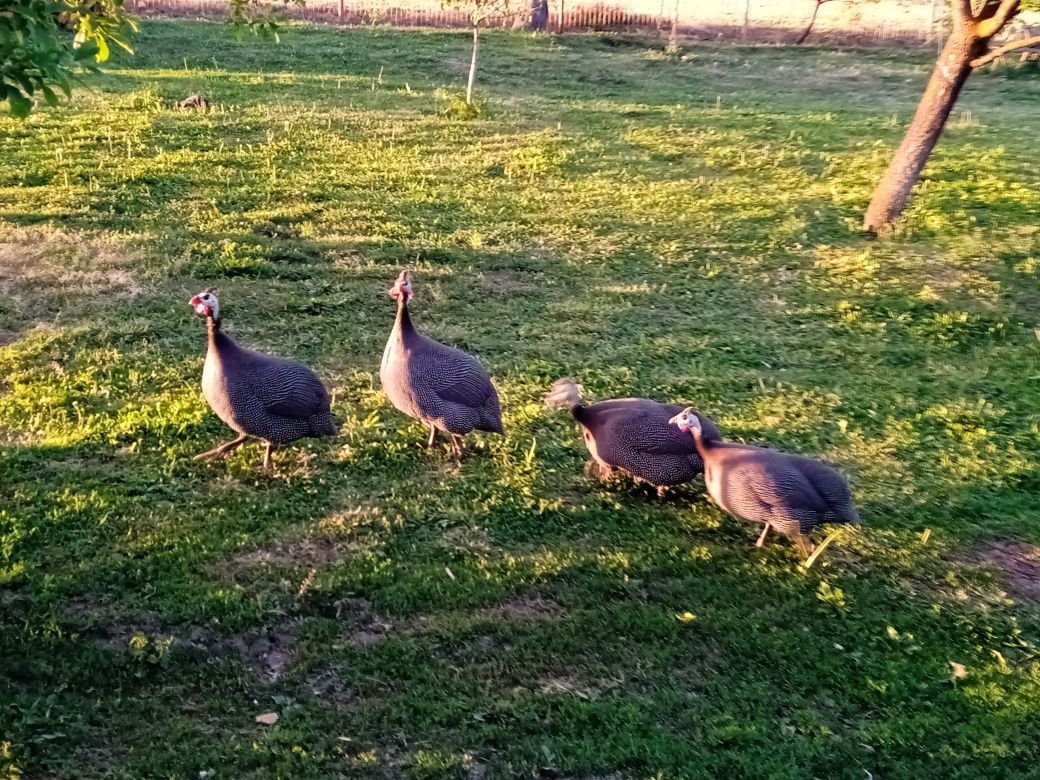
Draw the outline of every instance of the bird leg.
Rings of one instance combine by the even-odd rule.
[[[657,499],[662,500],[667,496],[668,487],[663,485],[659,485],[656,489]]]
[[[812,541],[810,536],[806,534],[799,534],[792,536],[792,538],[802,555],[808,560],[815,546]]]
[[[593,459],[591,459],[585,462],[584,473],[587,478],[598,480],[603,482],[607,482],[613,479],[617,474],[617,470],[610,466]]]
[[[430,436],[427,445],[427,449],[433,448],[435,444],[437,436],[437,428],[431,425],[430,430]]]
[[[771,527],[768,523],[765,523],[763,530],[756,543],[756,548],[760,548],[764,547],[766,539]]]
[[[272,454],[275,448],[274,444],[270,442],[266,442],[266,444],[262,467],[265,471],[272,469]]]
[[[243,434],[234,440],[221,445],[213,449],[194,456],[194,460],[199,461],[207,461],[221,459],[227,456],[228,453],[250,439],[248,435]]]
[[[453,456],[458,460],[462,459],[463,455],[462,436],[455,434],[451,434],[451,445]]]

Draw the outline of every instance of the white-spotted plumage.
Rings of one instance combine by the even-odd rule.
[[[845,478],[833,468],[819,461],[798,455],[750,445],[722,441],[718,436],[709,433],[703,416],[688,407],[670,421],[695,442],[704,462],[706,486],[711,497],[724,510],[737,518],[761,523],[791,538],[806,552],[811,544],[808,537],[818,526],[826,524],[857,524],[861,521],[854,507],[851,491]]]
[[[269,356],[240,347],[221,330],[221,316],[215,292],[211,289],[192,298],[191,302],[197,313],[207,318],[208,344],[202,379],[203,395],[219,418],[240,435],[239,439],[199,455],[198,459],[220,458],[249,438],[260,439],[268,444],[264,465],[270,466],[270,453],[274,446],[288,444],[305,437],[333,436],[338,432],[331,410],[329,393],[311,369],[295,360]]]
[[[583,403],[578,386],[571,379],[560,379],[555,382],[545,401],[548,406],[569,411],[581,427],[585,443],[594,460],[608,470],[622,469],[642,481],[662,489],[690,481],[703,472],[703,461],[691,437],[669,424],[669,419],[681,411],[682,407],[642,398],[611,399],[589,404]],[[719,435],[710,421],[705,421],[714,435]]]
[[[438,430],[450,434],[456,454],[461,454],[460,436],[475,430],[503,433],[500,404],[497,392],[487,373],[477,360],[463,351],[440,343],[419,332],[411,322],[408,306],[412,293],[410,272],[402,271],[390,293],[398,302],[397,316],[383,355],[380,372],[381,384],[390,401],[396,408],[430,428],[432,445]]]

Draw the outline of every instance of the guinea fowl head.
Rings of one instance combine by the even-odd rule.
[[[200,293],[192,297],[189,302],[192,306],[197,314],[202,317],[211,318],[216,321],[220,321],[220,312],[216,289],[211,287]]]
[[[545,406],[555,409],[573,409],[582,404],[580,389],[573,379],[560,379],[553,383],[551,390],[544,399]]]
[[[401,298],[406,302],[413,296],[412,285],[412,277],[411,272],[406,269],[401,271],[397,279],[388,292],[389,297],[400,300]]]
[[[699,415],[693,407],[687,407],[681,412],[670,419],[669,423],[676,426],[683,432],[691,432],[695,437],[701,434],[703,429]]]

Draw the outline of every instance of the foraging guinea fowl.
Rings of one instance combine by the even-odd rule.
[[[828,523],[860,524],[860,519],[853,505],[850,489],[844,477],[831,467],[810,458],[744,444],[725,442],[716,434],[712,434],[705,421],[693,408],[686,408],[669,421],[682,432],[691,434],[704,463],[706,485],[710,496],[726,512],[738,518],[765,524],[756,546],[762,548],[770,528],[791,538],[806,556],[812,551],[811,533],[818,526]]]
[[[411,273],[403,269],[388,294],[397,301],[397,316],[383,354],[380,375],[383,388],[394,407],[431,428],[428,448],[434,445],[438,430],[450,433],[453,452],[460,457],[462,452],[461,436],[474,430],[502,433],[503,429],[498,395],[488,375],[476,359],[461,350],[444,345],[420,333],[410,321],[408,302],[413,295]]]
[[[610,475],[619,469],[630,473],[638,480],[655,486],[662,497],[668,487],[688,482],[703,471],[703,462],[695,443],[690,437],[669,424],[670,419],[681,411],[681,407],[641,398],[611,399],[592,404],[583,404],[578,386],[571,379],[559,379],[545,399],[546,406],[569,411],[581,427],[585,443],[593,459],[589,465],[598,464],[600,473]],[[712,438],[720,436],[713,424],[705,418],[705,426]]]
[[[333,436],[338,431],[330,409],[330,397],[322,383],[310,369],[296,361],[268,356],[241,348],[220,329],[222,321],[216,291],[211,288],[191,298],[190,303],[198,315],[207,318],[208,347],[202,378],[203,393],[212,410],[240,436],[236,439],[196,456],[194,460],[212,460],[222,458],[252,437],[266,442],[263,467],[270,468],[273,447],[290,443],[305,437]]]

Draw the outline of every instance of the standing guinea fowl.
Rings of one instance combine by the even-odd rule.
[[[413,325],[409,313],[408,302],[413,295],[411,273],[403,269],[388,294],[397,301],[397,316],[383,355],[380,374],[383,389],[395,407],[430,428],[429,448],[434,445],[438,430],[450,433],[453,451],[458,458],[462,453],[461,436],[475,430],[502,434],[503,429],[498,395],[488,375],[476,359],[461,350],[444,345],[420,333]]]
[[[853,505],[850,489],[844,477],[831,467],[810,458],[749,445],[725,442],[705,424],[705,420],[692,408],[686,408],[670,420],[681,432],[690,433],[704,461],[706,487],[711,497],[726,512],[740,519],[763,523],[764,527],[756,545],[762,548],[770,527],[791,538],[807,557],[812,549],[811,532],[821,524],[858,524],[860,519]]]
[[[215,289],[210,288],[189,300],[195,312],[207,320],[208,347],[202,378],[203,393],[210,406],[220,419],[241,435],[237,439],[195,456],[195,460],[212,460],[222,458],[252,437],[266,442],[263,466],[270,469],[273,449],[305,437],[333,436],[338,429],[331,413],[329,393],[310,369],[296,361],[268,356],[241,348],[221,330],[221,314]]]
[[[591,455],[601,474],[611,475],[618,469],[631,473],[636,479],[657,486],[658,496],[663,496],[668,487],[688,482],[704,471],[703,462],[693,439],[669,424],[670,419],[681,411],[681,407],[641,398],[611,399],[592,404],[583,404],[578,386],[571,379],[559,379],[545,399],[546,406],[569,411],[581,427],[585,443]],[[705,427],[711,437],[718,438],[719,434],[712,423],[705,418]]]

